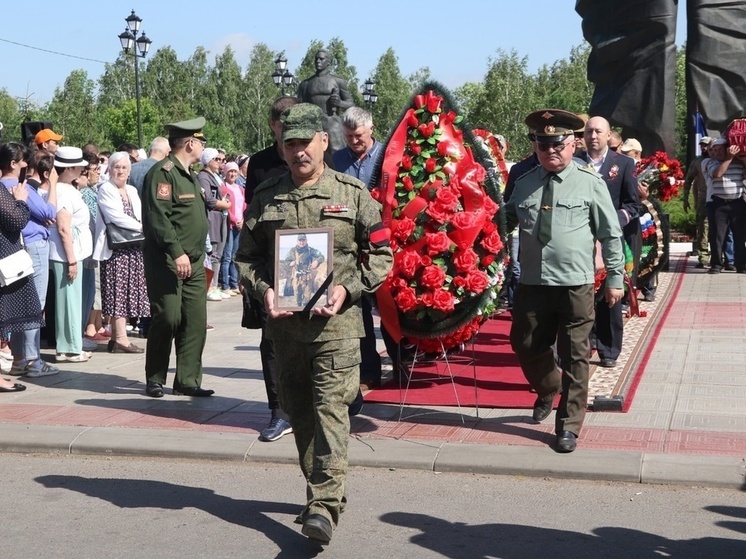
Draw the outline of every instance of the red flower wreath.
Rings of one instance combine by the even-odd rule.
[[[641,160],[637,164],[636,168],[638,181],[648,186],[650,195],[657,198],[662,201],[668,201],[676,197],[683,182],[684,175],[679,161],[668,157],[666,153],[658,151],[652,156]]]
[[[454,347],[471,339],[494,305],[496,290],[502,280],[502,239],[496,222],[499,206],[488,194],[485,185],[487,174],[484,166],[476,160],[472,149],[465,145],[463,131],[456,126],[461,120],[453,110],[444,110],[444,98],[430,88],[423,94],[417,95],[387,144],[379,195],[383,206],[384,221],[392,231],[391,242],[394,253],[393,270],[379,293],[379,304],[382,298],[393,301],[397,317],[382,312],[382,319],[389,330],[400,331],[423,351],[436,352]],[[472,309],[463,315],[458,311],[470,305]],[[443,323],[452,326],[443,332]],[[390,324],[396,318],[399,324]]]

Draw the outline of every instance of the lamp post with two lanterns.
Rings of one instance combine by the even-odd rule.
[[[131,54],[134,58],[136,90],[137,125],[138,139],[138,148],[143,146],[142,132],[140,96],[139,71],[139,58],[144,58],[148,53],[152,42],[146,35],[144,31],[140,34],[139,32],[142,19],[136,15],[133,9],[130,15],[125,19],[127,26],[124,31],[119,36],[120,41],[123,51],[126,55]],[[134,49],[136,44],[137,50]]]
[[[377,103],[378,99],[378,95],[375,91],[375,81],[369,78],[363,83],[362,92],[363,100],[367,103],[370,108]]]
[[[288,88],[295,84],[295,76],[287,70],[287,59],[280,55],[275,61],[276,69],[272,76],[273,81],[276,86],[281,89],[282,96],[286,96],[286,87]]]

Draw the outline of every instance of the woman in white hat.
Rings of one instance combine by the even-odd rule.
[[[57,218],[56,227],[50,230],[50,262],[55,284],[56,295],[55,302],[56,361],[61,362],[84,362],[90,358],[92,354],[83,351],[82,314],[82,260],[92,254],[92,238],[89,226],[90,214],[80,192],[72,183],[79,178],[88,165],[84,158],[80,148],[69,146],[60,146],[55,154],[55,168],[59,176],[57,187]]]

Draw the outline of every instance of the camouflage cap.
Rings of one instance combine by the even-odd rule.
[[[165,127],[168,132],[169,139],[185,138],[194,137],[206,142],[205,134],[202,131],[206,124],[206,121],[204,117],[198,117],[193,119],[189,120],[166,124]]]
[[[555,109],[542,109],[531,113],[526,117],[525,122],[537,139],[551,139],[557,141],[561,141],[570,136],[574,136],[575,130],[583,127],[585,122],[577,115],[567,111]]]
[[[309,140],[313,139],[316,133],[323,131],[323,113],[320,107],[309,103],[300,103],[289,108],[283,112],[280,118],[282,125],[282,142],[293,139]]]
[[[300,233],[299,235],[298,233],[297,240],[299,241],[303,240],[307,240],[307,237],[305,233]]]

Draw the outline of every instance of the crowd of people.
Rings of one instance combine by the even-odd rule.
[[[258,438],[269,443],[293,432],[309,498],[300,519],[304,535],[327,544],[345,504],[345,481],[350,420],[363,406],[362,390],[381,384],[381,359],[376,347],[373,294],[389,273],[393,258],[378,204],[371,195],[375,167],[384,146],[375,138],[371,113],[359,107],[347,107],[339,121],[345,146],[331,151],[324,107],[283,95],[270,108],[269,125],[276,141],[250,157],[207,146],[203,117],[166,125],[167,137],[153,138],[148,153],[125,143],[112,152],[62,145],[63,137],[48,128],[38,132],[29,146],[13,142],[0,145],[0,259],[25,250],[31,258],[33,272],[0,288],[1,360],[11,376],[30,378],[60,374],[59,363],[88,361],[101,344],[111,353],[145,354],[145,395],[156,398],[164,397],[172,345],[176,346],[175,396],[210,397],[215,391],[202,387],[202,354],[207,336],[207,305],[243,294],[244,304],[259,307],[262,332],[260,352],[271,420]],[[510,260],[501,305],[512,312],[511,344],[536,398],[532,416],[537,422],[548,418],[559,398],[555,422],[557,452],[574,452],[586,409],[591,348],[596,349],[600,367],[615,367],[622,347],[624,244],[640,257],[640,218],[649,191],[637,180],[635,166],[644,149],[635,138],[623,139],[605,119],[543,108],[525,118],[534,153],[505,169],[504,207],[510,236]],[[690,188],[695,192],[700,266],[714,273],[729,269],[746,273],[744,159],[737,148],[720,139],[702,138],[703,156],[691,166],[684,195],[686,209]],[[334,278],[323,304],[299,313],[277,308],[275,268],[276,231],[312,228],[333,229]],[[410,350],[380,330],[397,372]],[[314,95],[323,97],[324,58],[317,60],[319,82],[305,86]],[[22,392],[26,385],[0,377],[0,392]],[[42,329],[55,353],[53,362],[42,359]],[[600,296],[594,292],[595,274],[605,269],[606,283]],[[642,289],[646,300],[655,300],[655,282]],[[297,251],[308,250],[306,233],[299,233]],[[497,135],[503,160],[506,156],[508,141]],[[133,338],[137,334],[148,339],[145,349]],[[709,247],[710,263],[701,260]]]

